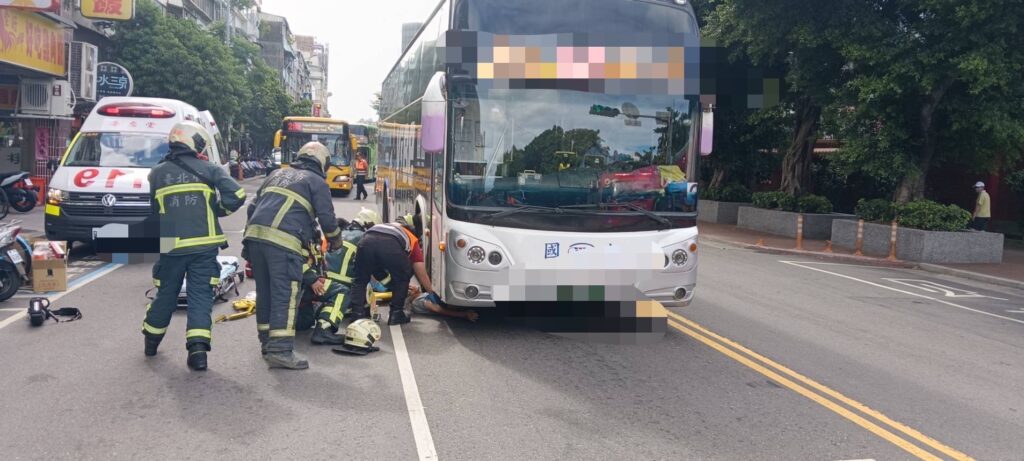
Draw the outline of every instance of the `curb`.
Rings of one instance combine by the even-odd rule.
[[[827,253],[803,250],[787,249],[763,246],[758,246],[753,244],[738,242],[706,235],[700,235],[700,238],[705,238],[709,241],[727,244],[751,250],[772,254],[802,256],[832,261],[836,261],[861,264],[881,267],[900,268],[906,268],[911,269],[919,266],[913,263],[901,261],[890,261],[886,259],[831,253]]]
[[[928,263],[919,263],[916,268],[929,272],[959,277],[1000,286],[1024,290],[1024,281],[1018,281],[979,273],[965,270],[952,268]]]

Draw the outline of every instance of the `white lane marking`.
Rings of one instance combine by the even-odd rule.
[[[0,308],[0,312],[13,312],[25,310],[26,309],[18,308]]]
[[[120,264],[116,264],[96,272],[73,282],[71,287],[66,291],[58,294],[50,298],[52,304],[69,294],[99,278],[116,270],[124,266]],[[0,322],[0,330],[27,316],[27,309],[26,309]],[[43,293],[38,296],[44,296]]]
[[[429,426],[422,403],[401,328],[397,325],[393,325],[390,329],[393,341],[404,393],[417,449],[420,460],[436,460],[437,456]]]
[[[985,298],[1003,301],[1010,301],[1007,299],[982,295],[976,292],[954,288],[934,282],[926,280],[908,279],[883,278],[883,280],[919,289],[926,292],[933,293],[943,293],[946,298]]]
[[[835,276],[855,281],[869,285],[921,298],[930,300],[953,307],[1021,324],[1024,324],[1024,321],[987,312],[960,305],[940,299],[934,298],[916,293],[903,290],[849,276],[817,268],[804,266],[802,262],[790,261],[780,261],[780,262],[805,269],[816,271]]]

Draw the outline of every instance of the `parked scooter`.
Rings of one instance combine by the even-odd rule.
[[[32,249],[27,239],[20,236],[21,229],[20,221],[0,224],[0,302],[5,301],[14,296],[23,284],[31,283],[31,265]]]
[[[40,187],[32,183],[29,172],[0,173],[0,188],[4,191],[11,206],[17,211],[24,213],[28,212],[35,208],[39,195]]]

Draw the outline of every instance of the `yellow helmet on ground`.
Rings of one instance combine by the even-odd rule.
[[[298,150],[297,158],[307,157],[316,161],[320,166],[322,171],[326,173],[330,165],[330,152],[326,146],[319,142],[314,141],[306,144]]]
[[[168,142],[184,144],[198,154],[202,154],[213,144],[212,139],[207,130],[199,124],[193,121],[186,121],[177,124],[172,128],[168,137]]]
[[[366,355],[380,350],[373,345],[381,338],[381,329],[376,323],[369,319],[360,319],[353,322],[348,326],[345,337],[345,344],[334,348],[334,352],[346,353],[358,355]]]

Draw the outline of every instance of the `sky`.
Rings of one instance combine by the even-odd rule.
[[[402,24],[409,22],[424,22],[440,0],[263,0],[262,11],[286,17],[294,34],[315,36],[319,42],[330,45],[329,91],[333,93],[327,105],[333,117],[352,122],[362,119],[377,119],[371,105],[375,93],[380,91],[383,80],[400,56]]]

